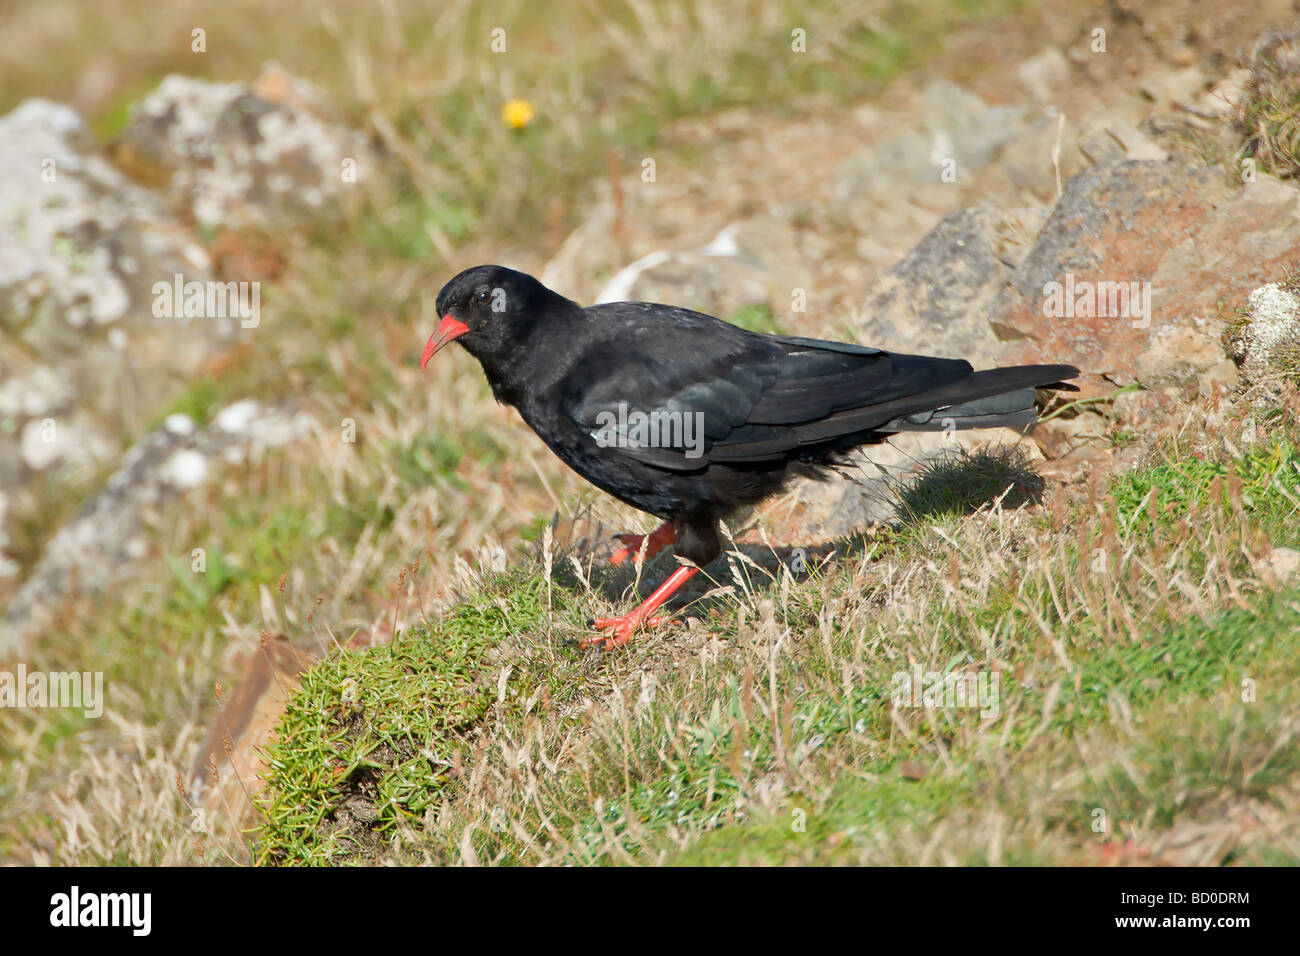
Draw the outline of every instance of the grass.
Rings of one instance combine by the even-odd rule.
[[[1044,490],[1044,481],[1033,471],[1022,451],[1012,446],[1012,449],[984,448],[971,452],[964,449],[933,464],[915,481],[895,488],[904,515],[915,525],[929,517],[950,517],[972,513],[990,501],[1000,498],[1008,509],[1038,503]]]
[[[265,859],[282,864],[372,856],[381,846],[377,833],[419,820],[440,802],[454,776],[453,758],[459,735],[482,719],[492,702],[491,670],[485,656],[492,635],[515,624],[515,616],[497,605],[462,604],[435,637],[420,627],[372,653],[342,652],[309,672],[300,692],[302,703],[282,725],[278,744],[267,756],[267,766],[277,783],[274,801],[266,810]]]
[[[246,397],[303,408],[321,424],[316,442],[232,467],[152,521],[149,554],[131,587],[66,603],[53,634],[33,648],[32,665],[103,669],[111,689],[112,730],[37,714],[0,713],[0,853],[47,861],[162,860],[243,859],[238,839],[204,846],[123,830],[149,819],[76,798],[70,773],[93,753],[127,790],[139,786],[128,767],[151,767],[162,790],[189,762],[217,708],[212,687],[258,646],[259,632],[284,633],[312,647],[377,640],[416,621],[488,542],[515,540],[544,515],[573,502],[578,486],[518,424],[494,410],[482,379],[456,363],[419,377],[415,365],[433,294],[463,242],[501,247],[525,240],[536,257],[556,248],[586,202],[589,183],[609,171],[609,144],[617,141],[622,159],[673,155],[673,121],[741,104],[779,112],[803,97],[847,103],[878,92],[905,68],[923,63],[966,24],[996,19],[1025,4],[927,0],[845,11],[840,4],[769,4],[740,0],[652,5],[626,0],[512,11],[461,0],[448,6],[386,5],[373,14],[345,6],[306,23],[266,17],[258,2],[237,0],[216,17],[187,1],[149,12],[151,30],[140,32],[138,0],[114,0],[91,9],[54,0],[12,10],[0,41],[1,111],[32,95],[68,101],[82,96],[89,66],[108,62],[107,97],[86,99],[86,120],[103,140],[120,135],[134,102],[170,73],[249,82],[268,59],[318,84],[342,121],[369,132],[388,158],[336,217],[269,241],[288,266],[266,289],[266,321],[244,346],[214,357],[208,371],[162,407],[143,411],[141,433],[121,436],[127,444],[174,412],[206,425],[224,405]],[[34,563],[49,530],[108,476],[102,475],[72,496],[43,498],[16,538],[24,568]],[[501,101],[520,95],[534,104],[538,117],[526,129],[508,130],[500,121]],[[509,53],[493,55],[485,38],[499,24],[508,28]],[[808,54],[789,49],[794,20],[809,32]],[[199,23],[207,29],[208,53],[190,52],[190,32]],[[423,573],[397,588],[398,568],[417,564]],[[195,547],[207,552],[206,572],[188,570]],[[340,438],[347,420],[355,422],[355,442]],[[741,318],[761,326],[772,318],[758,313]],[[198,237],[211,247],[223,240],[213,232]]]
[[[796,815],[793,806],[766,813],[746,826],[710,832],[670,860],[677,864],[886,863],[950,862],[980,865],[997,862],[1032,865],[1103,861],[1116,832],[1168,830],[1191,819],[1212,819],[1231,806],[1254,801],[1286,811],[1292,806],[1300,760],[1290,740],[1297,731],[1290,659],[1295,647],[1282,636],[1300,629],[1300,592],[1269,595],[1251,610],[1235,609],[1210,622],[1191,622],[1150,643],[1119,649],[1109,658],[1079,662],[1083,675],[1079,690],[1059,697],[1044,731],[1072,746],[1044,747],[1041,735],[1004,755],[973,746],[950,746],[943,760],[917,781],[901,774],[897,759],[833,786],[823,805]],[[956,838],[916,859],[899,850],[894,836],[920,830],[934,834],[942,820],[957,831]],[[1014,825],[980,836],[984,816],[1054,828],[1050,839],[1027,839]],[[1245,703],[1238,697],[1242,674],[1266,675],[1267,696]],[[1221,862],[1270,862],[1277,847],[1257,846],[1240,852],[1232,847]],[[1044,694],[1028,692],[1024,706],[1033,713],[1045,707]],[[1086,759],[1108,751],[1113,756],[1087,767]],[[1093,829],[1098,818],[1108,820],[1107,830]]]
[[[1300,80],[1300,34],[1270,33],[1261,38],[1245,63],[1250,73],[1235,119],[1237,131],[1242,141],[1239,156],[1257,159],[1265,172],[1284,179],[1300,176]]]
[[[729,317],[727,321],[749,331],[767,334],[779,334],[781,330],[772,310],[766,306],[746,306]]]
[[[498,863],[1096,863],[1117,854],[1155,861],[1188,826],[1217,827],[1229,834],[1202,862],[1264,862],[1300,848],[1300,832],[1270,817],[1294,814],[1300,763],[1288,743],[1297,731],[1294,636],[1300,629],[1300,589],[1270,587],[1255,572],[1263,542],[1294,541],[1300,473],[1292,467],[1297,426],[1292,419],[1240,456],[1172,444],[1092,498],[1054,499],[1051,511],[915,512],[860,559],[826,566],[797,581],[783,571],[753,589],[735,575],[730,611],[636,641],[631,652],[583,656],[563,642],[583,632],[583,618],[609,609],[599,591],[546,585],[545,568],[534,563],[482,581],[461,605],[399,637],[392,647],[326,661],[292,704],[272,760],[269,807],[258,839],[266,858],[318,863],[379,860]],[[894,676],[915,666],[939,673],[978,671],[999,676],[995,717],[953,706],[915,708],[891,699]],[[357,842],[331,840],[335,816],[354,801],[359,766],[375,792],[399,794],[374,808],[372,833]],[[462,693],[446,713],[481,715],[451,728],[415,701],[428,680],[441,687],[450,673],[460,674]],[[1267,821],[1268,839],[1230,824],[1245,811]],[[397,660],[413,685],[403,699],[386,691]],[[440,755],[415,769],[424,789],[405,787],[413,751]],[[374,745],[393,757],[376,768],[360,760]],[[369,724],[401,728],[406,752]],[[281,819],[327,821],[285,835]],[[478,647],[467,669],[460,648]],[[1243,700],[1247,679],[1259,694]]]
[[[502,13],[478,2],[337,9],[305,25],[235,0],[218,21],[185,0],[150,13],[153,29],[139,32],[137,0],[74,8],[52,0],[25,7],[0,40],[1,109],[30,94],[71,98],[91,57],[111,49],[126,72],[116,94],[87,117],[103,138],[120,134],[132,101],[168,72],[246,81],[270,57],[318,83],[344,119],[379,141],[388,164],[336,218],[282,239],[288,269],[267,293],[267,320],[247,349],[231,351],[148,421],[181,411],[202,424],[235,398],[293,403],[319,422],[314,440],[230,466],[151,522],[151,553],[132,586],[68,603],[30,664],[105,670],[111,710],[98,724],[62,715],[0,713],[0,857],[50,863],[601,862],[1025,860],[1091,862],[1122,833],[1156,859],[1162,839],[1184,825],[1262,814],[1258,834],[1218,859],[1263,863],[1295,849],[1295,830],[1272,823],[1261,803],[1294,811],[1295,776],[1285,754],[1269,755],[1294,711],[1294,653],[1247,633],[1252,614],[1282,626],[1295,598],[1258,570],[1263,547],[1294,541],[1293,479],[1294,415],[1238,463],[1226,449],[1176,445],[1096,497],[1045,492],[1042,512],[987,504],[1026,477],[1002,460],[958,462],[913,490],[908,522],[794,576],[753,543],[709,571],[718,587],[671,627],[613,655],[579,654],[566,642],[633,597],[630,582],[550,539],[551,515],[579,512],[582,487],[515,418],[496,409],[478,371],[460,361],[416,373],[433,294],[455,260],[491,248],[545,261],[583,210],[592,183],[652,153],[664,169],[696,147],[678,141],[674,121],[743,105],[769,120],[871,99],[904,70],[932,62],[949,36],[1035,3],[920,0],[853,7],[730,0],[652,5],[634,0],[524,9],[507,22],[510,53],[491,55],[484,38]],[[255,835],[228,802],[195,803],[184,782],[220,709],[215,688],[257,655],[263,633],[324,652],[283,723]],[[915,663],[944,674],[967,668],[1004,674],[1002,716],[988,726],[967,711],[892,709],[890,679]],[[1241,716],[1226,695],[1245,664],[1260,675],[1259,707]],[[500,123],[500,102],[519,95],[536,105],[538,118],[522,131]],[[534,541],[522,565],[497,573],[494,546]],[[1118,523],[1154,487],[1164,516]],[[639,515],[601,501],[605,527],[634,527]],[[209,55],[188,53],[188,31],[209,23]],[[1105,836],[1078,830],[1100,804],[1112,822]],[[733,320],[765,331],[775,316],[751,309]],[[790,51],[793,23],[807,29],[808,53]],[[798,840],[784,839],[795,808],[806,812]],[[672,567],[667,556],[645,567],[643,585]],[[1151,795],[1130,767],[1170,788]],[[190,571],[193,548],[206,549],[207,571]],[[1092,571],[1102,547],[1109,577]]]
[[[133,0],[116,0],[90,11],[75,10],[82,30],[67,33],[64,4],[32,5],[13,27],[14,46],[0,48],[7,79],[0,111],[11,109],[26,94],[71,99],[80,77],[65,64],[91,60],[89,47],[120,51],[116,93],[89,118],[99,134],[112,138],[128,123],[130,104],[169,72],[249,80],[263,62],[274,60],[336,94],[342,112],[359,127],[368,126],[405,168],[409,196],[395,206],[385,234],[390,250],[411,259],[441,252],[487,226],[502,239],[532,240],[552,222],[554,196],[576,198],[607,170],[609,142],[617,143],[626,162],[637,162],[674,120],[743,105],[791,109],[800,101],[848,102],[879,91],[893,78],[940,52],[944,39],[967,25],[1002,18],[1033,4],[1020,0],[895,0],[857,5],[715,0],[706,3],[612,0],[507,9],[461,0],[442,8],[388,4],[372,12],[343,6],[300,26],[269,25],[257,0],[238,0],[218,19],[200,14],[198,3],[181,2],[156,16],[147,37],[133,28]],[[532,101],[537,119],[517,131],[501,122],[501,105],[514,97]],[[189,32],[200,22],[207,24],[209,52],[191,53]],[[505,30],[505,51],[492,50],[492,30]],[[805,51],[795,52],[794,29],[806,31]],[[44,56],[31,57],[32,42],[42,44]]]

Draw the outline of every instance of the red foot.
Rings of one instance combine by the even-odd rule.
[[[595,619],[591,625],[597,629],[612,629],[613,633],[609,635],[596,635],[586,638],[579,642],[579,648],[602,647],[606,650],[611,650],[628,642],[639,626],[656,627],[662,623],[663,617],[653,617],[646,620],[636,621],[634,612],[618,618]]]
[[[646,560],[654,556],[675,541],[675,528],[672,522],[666,521],[648,535],[621,534],[617,536],[624,546],[612,554],[609,560],[611,564],[618,565],[630,558],[635,558],[639,553],[643,543],[647,541],[645,555]]]
[[[658,626],[664,619],[652,616],[654,612],[699,569],[692,566],[681,566],[644,602],[628,614],[620,618],[597,619],[591,623],[599,630],[612,629],[612,635],[597,635],[581,640],[579,646],[583,649],[594,646],[600,646],[609,651],[628,642],[640,626]]]

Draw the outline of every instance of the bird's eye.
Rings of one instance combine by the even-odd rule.
[[[475,297],[475,301],[480,304],[484,304],[488,303],[491,297],[490,290],[484,289],[478,292]]]

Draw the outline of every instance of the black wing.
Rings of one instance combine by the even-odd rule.
[[[597,441],[645,463],[675,471],[693,471],[711,464],[777,461],[803,449],[875,429],[886,432],[933,426],[930,413],[945,408],[977,424],[999,424],[998,415],[1032,402],[1032,389],[1076,374],[1070,366],[1039,366],[975,372],[967,361],[891,353],[869,347],[797,337],[754,334],[700,313],[643,303],[616,303],[587,310],[596,318],[607,317],[619,333],[595,349],[565,404],[565,412]]]

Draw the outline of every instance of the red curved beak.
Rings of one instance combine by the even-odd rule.
[[[461,335],[469,331],[469,327],[448,314],[444,316],[437,330],[430,338],[425,346],[420,365],[422,371],[433,356],[446,345]]]

